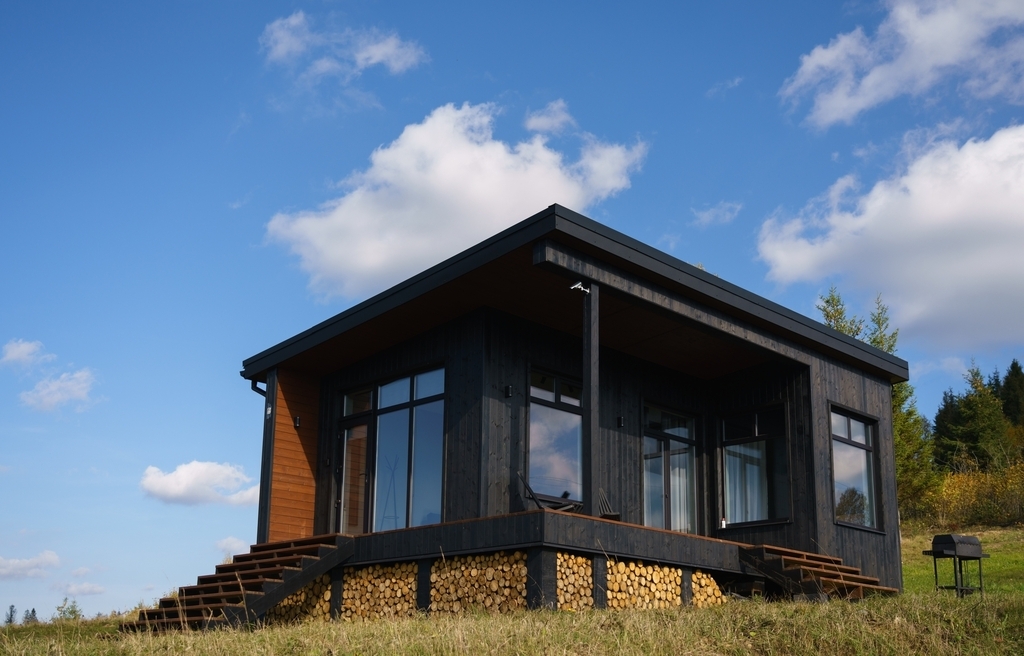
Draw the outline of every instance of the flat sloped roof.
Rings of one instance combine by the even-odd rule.
[[[346,355],[343,343],[349,339],[369,340],[375,351],[408,338],[428,328],[461,315],[477,307],[488,306],[502,309],[503,303],[515,303],[516,288],[510,278],[537,283],[530,270],[532,246],[541,239],[553,239],[699,303],[894,382],[909,379],[908,362],[721,279],[562,206],[553,205],[535,215],[454,256],[298,334],[243,361],[242,377],[262,381],[268,370],[285,363],[326,373],[351,361],[351,355]],[[494,275],[503,267],[510,275]]]

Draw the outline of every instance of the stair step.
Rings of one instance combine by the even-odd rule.
[[[300,555],[294,556],[285,556],[271,559],[256,561],[224,564],[216,566],[216,574],[248,571],[265,569],[274,566],[279,565],[287,567],[295,567],[300,569],[306,567],[320,559],[315,557]]]
[[[228,580],[181,587],[178,594],[179,597],[189,597],[199,595],[215,593],[227,593],[256,592],[262,591],[264,582],[281,582],[281,577],[261,577],[257,578],[245,579],[239,581],[234,578]]]
[[[245,582],[261,580],[282,580],[285,570],[299,570],[295,567],[273,566],[272,567],[262,568],[215,574],[202,575],[197,578],[197,585],[201,585],[241,581]]]
[[[337,534],[327,534],[308,538],[253,545],[250,549],[250,554],[259,552],[283,550],[291,548],[302,547],[310,545],[318,545],[337,546]]]
[[[264,550],[234,556],[232,562],[234,564],[248,562],[273,560],[277,558],[283,558],[297,556],[309,556],[320,558],[337,548],[332,545],[312,544],[286,549]]]
[[[812,561],[800,558],[781,556],[783,569],[798,568],[818,569],[846,575],[860,575],[861,572],[859,568],[845,565]]]
[[[752,549],[761,551],[764,556],[782,556],[796,558],[801,558],[810,561],[839,565],[843,562],[841,558],[801,551],[770,545],[757,545]]]
[[[857,574],[839,573],[822,569],[802,567],[791,571],[799,571],[804,578],[811,577],[809,578],[836,581],[840,581],[853,584],[879,585],[880,581],[877,577],[871,577]]]

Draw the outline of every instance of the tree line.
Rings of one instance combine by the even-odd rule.
[[[1024,464],[1024,370],[1015,358],[1002,376],[997,368],[987,379],[973,362],[964,377],[967,384],[965,391],[947,390],[932,422],[918,411],[913,386],[908,382],[894,384],[892,391],[893,434],[899,508],[903,518],[933,518],[950,505],[945,497],[952,496],[951,483],[974,482],[971,476],[1016,481]],[[866,320],[849,312],[834,285],[826,295],[821,295],[816,305],[826,325],[892,354],[896,353],[899,330],[890,326],[889,312],[880,295],[875,298],[875,307]]]

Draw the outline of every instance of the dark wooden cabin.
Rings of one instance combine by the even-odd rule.
[[[519,548],[530,554],[531,606],[552,595],[555,550],[593,556],[595,606],[604,605],[607,560],[629,558],[712,572],[723,580],[787,583],[765,567],[766,551],[750,551],[757,544],[798,559],[805,578],[836,570],[868,589],[902,588],[891,413],[891,385],[908,379],[907,363],[555,204],[535,216],[245,361],[241,373],[266,399],[257,543],[293,542],[336,533],[351,537],[345,565],[414,561],[429,573],[431,559]]]

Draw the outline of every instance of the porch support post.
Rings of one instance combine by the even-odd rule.
[[[277,388],[277,372],[276,368],[267,372],[264,411],[263,443],[260,482],[260,490],[258,503],[257,544],[269,542],[270,514],[270,504],[273,466]]]
[[[597,514],[595,499],[600,477],[598,452],[599,434],[599,396],[600,392],[599,371],[599,285],[591,281],[589,293],[584,294],[583,356],[582,389],[582,433],[581,456],[583,513],[592,516]]]

